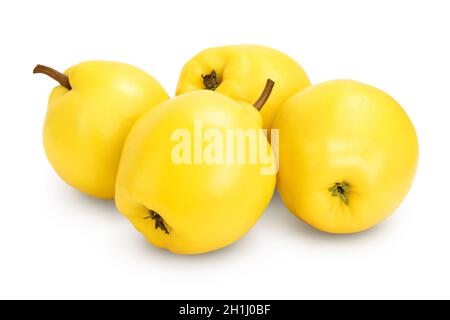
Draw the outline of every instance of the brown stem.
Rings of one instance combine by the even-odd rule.
[[[165,223],[164,219],[156,212],[152,210],[149,210],[149,216],[148,216],[143,219],[151,219],[155,221],[155,227],[154,225],[155,230],[159,228],[160,229],[166,234],[169,234],[169,232]]]
[[[205,74],[207,75],[202,74],[201,76],[203,80],[203,84],[205,89],[214,91],[220,84],[220,81],[214,69],[210,74]]]
[[[271,94],[272,91],[275,84],[275,82],[270,79],[267,79],[265,87],[257,101],[252,105],[258,110],[261,110],[264,105],[268,99]]]
[[[62,86],[68,89],[69,90],[71,90],[71,87],[68,76],[52,68],[38,64],[33,70],[33,74],[40,73],[44,74],[50,77],[55,80]]]

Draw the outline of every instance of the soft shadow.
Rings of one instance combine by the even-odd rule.
[[[57,201],[61,202],[65,204],[69,204],[76,207],[78,211],[83,212],[85,211],[91,214],[94,212],[99,212],[100,215],[106,214],[109,215],[113,214],[117,212],[115,205],[114,200],[108,200],[96,198],[83,193],[72,187],[66,184],[61,181],[56,181],[56,183],[48,183],[47,188],[51,188],[50,192],[53,197],[57,197]]]
[[[166,249],[156,247],[146,241],[145,237],[140,236],[140,239],[134,242],[135,244],[144,255],[152,259],[159,258],[163,259],[166,261],[176,263],[176,262],[203,263],[206,261],[211,261],[218,262],[231,256],[235,257],[241,255],[240,251],[247,251],[251,245],[250,237],[246,236],[226,247],[202,254],[176,254]]]
[[[342,243],[355,241],[355,239],[362,240],[372,239],[381,236],[385,232],[386,224],[382,223],[372,228],[359,233],[349,234],[334,234],[323,232],[312,227],[291,213],[284,205],[277,191],[273,198],[270,206],[270,210],[268,210],[264,224],[270,224],[273,230],[280,230],[277,232],[287,232],[298,238],[302,240],[325,242],[330,243],[342,242]]]
[[[72,190],[70,197],[74,201],[83,206],[94,207],[92,208],[99,209],[99,211],[113,211],[117,212],[117,211],[114,200],[96,198],[80,192],[76,190]]]
[[[156,247],[147,242],[144,237],[140,237],[143,238],[138,242],[139,250],[142,250],[144,255],[151,256],[152,259],[157,258],[161,258],[168,261],[177,262],[190,262],[195,263],[199,262],[203,263],[208,260],[211,261],[219,259],[228,259],[228,257],[236,257],[238,251],[242,251],[242,247],[246,241],[242,239],[224,248],[201,254],[176,254],[168,250]]]
[[[219,264],[225,260],[229,260],[229,257],[233,257],[245,255],[255,245],[254,241],[257,234],[250,231],[241,238],[233,243],[223,248],[209,252],[200,254],[176,254],[167,249],[159,248],[149,243],[142,234],[135,230],[131,224],[123,237],[128,242],[127,246],[131,247],[135,250],[139,252],[139,255],[144,257],[153,263],[156,259],[160,259],[173,265],[180,262],[191,264],[191,263],[195,265],[199,263],[203,264],[208,261]],[[187,266],[184,264],[180,264],[180,266]]]
[[[131,225],[125,236],[129,243],[128,245],[139,251],[140,255],[152,262],[156,259],[160,259],[173,265],[182,268],[188,266],[195,266],[200,263],[210,262],[223,265],[224,261],[230,261],[229,257],[237,257],[246,255],[258,245],[258,238],[263,233],[269,237],[275,233],[288,233],[290,238],[294,239],[294,241],[324,244],[351,244],[360,243],[366,241],[372,241],[380,237],[384,237],[386,231],[389,227],[383,223],[363,232],[352,234],[330,234],[315,229],[302,221],[291,213],[283,204],[277,192],[276,191],[269,206],[260,221],[245,235],[240,239],[227,247],[203,254],[191,255],[182,255],[173,253],[169,250],[158,248],[147,242],[144,236],[138,233]],[[177,264],[177,262],[183,262],[183,264]]]

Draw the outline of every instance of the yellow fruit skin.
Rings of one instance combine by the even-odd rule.
[[[418,142],[415,130],[408,116],[397,102],[387,94],[373,87],[352,80],[335,80],[313,86],[291,97],[282,108],[274,124],[280,131],[278,189],[285,205],[297,216],[317,229],[331,233],[350,233],[362,231],[375,225],[387,217],[398,207],[412,185],[418,160]],[[345,180],[351,187],[348,206],[339,197],[332,196],[329,187]]]
[[[73,89],[69,90],[61,86],[56,87],[50,95],[43,133],[43,140],[46,153],[49,161],[59,176],[70,185],[83,192],[99,198],[113,199],[115,191],[115,180],[120,156],[125,139],[130,129],[139,116],[152,107],[168,99],[168,95],[162,87],[153,77],[133,66],[121,63],[100,61],[87,61],[70,68],[65,72]]]
[[[243,101],[251,104],[255,102],[264,88],[267,79],[271,79],[276,83],[271,95],[261,111],[264,128],[270,129],[274,118],[280,106],[292,95],[309,86],[310,82],[303,68],[286,54],[271,48],[255,45],[234,45],[207,49],[201,52],[185,64],[180,76],[176,92],[177,95],[190,91],[204,89],[202,76],[211,73],[214,69],[222,81],[215,91],[226,95],[238,101]]]
[[[172,161],[171,152],[177,142],[170,140],[173,131],[182,128],[190,131],[193,138],[194,121],[202,121],[204,131],[214,127],[222,133],[227,129],[240,128],[245,130],[261,128],[261,120],[257,111],[251,106],[242,105],[223,95],[209,91],[196,91],[179,96],[154,108],[141,117],[131,131],[125,144],[118,173],[116,192],[116,206],[148,240],[152,244],[179,254],[194,254],[203,253],[227,246],[241,237],[254,225],[269,203],[276,184],[276,171],[271,175],[261,175],[262,164],[205,164],[176,164]],[[145,218],[149,216],[149,210],[156,211],[165,221],[169,234],[155,228],[155,220]],[[264,147],[270,152],[270,146],[264,138]],[[273,155],[269,160],[274,163],[275,159]]]

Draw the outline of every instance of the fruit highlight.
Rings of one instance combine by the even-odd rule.
[[[275,82],[268,80],[265,88],[254,106],[246,104],[240,104],[221,94],[206,90],[187,93],[167,101],[147,112],[135,125],[128,136],[122,155],[118,172],[116,194],[116,206],[147,239],[151,244],[181,254],[197,254],[212,251],[229,245],[239,239],[256,223],[271,199],[275,186],[276,171],[265,174],[263,169],[267,166],[275,166],[275,159],[264,133],[259,134],[260,139],[254,145],[245,134],[245,144],[240,154],[238,144],[230,150],[235,151],[232,158],[221,146],[226,143],[223,139],[229,132],[262,133],[262,120],[257,108],[261,108],[270,95]],[[203,125],[201,130],[209,137],[201,148],[204,152],[198,161],[174,161],[173,156],[180,137],[193,137],[197,136],[196,125],[200,121]],[[250,162],[252,147],[258,147],[262,153],[269,154],[268,163],[260,161]],[[189,141],[189,146],[182,151],[196,154],[196,142]],[[218,158],[215,153],[224,153],[223,158]],[[239,162],[241,156],[247,161]],[[206,152],[213,149],[213,153]]]
[[[310,85],[309,79],[302,67],[294,60],[280,51],[267,47],[255,45],[232,45],[203,50],[184,65],[179,78],[176,95],[178,95],[195,90],[212,90],[223,94],[235,100],[251,104],[257,99],[267,79],[272,79],[277,85],[261,112],[264,128],[270,129],[273,121],[279,109],[286,99]]]
[[[180,74],[175,97],[171,99],[156,79],[132,65],[105,61],[86,61],[71,67],[63,73],[45,65],[37,65],[32,73],[46,75],[59,84],[50,94],[43,133],[44,149],[51,166],[66,183],[86,194],[103,199],[114,199],[117,208],[152,245],[179,254],[202,254],[226,247],[240,239],[254,226],[269,204],[276,186],[284,205],[302,221],[323,232],[342,234],[361,232],[377,225],[391,215],[402,202],[412,185],[418,162],[418,138],[413,124],[398,102],[386,93],[372,86],[351,80],[334,80],[312,85],[302,67],[290,57],[277,50],[257,45],[235,45],[204,49],[185,64]]]
[[[351,233],[363,231],[374,226],[385,219],[399,206],[412,184],[418,160],[418,143],[415,130],[409,118],[399,104],[391,97],[382,91],[371,86],[350,80],[336,80],[314,85],[291,97],[282,108],[274,125],[280,132],[278,187],[282,200],[291,212],[307,223],[320,230],[332,233]]]
[[[53,168],[64,181],[80,191],[99,198],[113,199],[115,190],[115,180],[122,147],[129,130],[142,113],[169,98],[162,86],[154,78],[143,71],[133,66],[121,63],[101,61],[88,61],[69,68],[65,73],[61,73],[49,67],[37,65],[33,72],[44,74],[57,81],[60,85],[55,88],[50,95],[44,129],[43,138],[46,155]]]

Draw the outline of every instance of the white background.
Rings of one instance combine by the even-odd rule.
[[[0,136],[1,140],[0,177],[0,298],[350,298],[450,298],[450,102],[450,11],[447,1],[226,1],[67,1],[0,1]],[[198,51],[212,45],[255,43],[274,47],[287,53],[299,61],[315,83],[334,78],[351,78],[374,85],[388,92],[402,104],[415,124],[420,139],[420,163],[414,186],[402,205],[391,218],[372,230],[357,235],[335,236],[315,231],[290,214],[276,195],[260,221],[244,238],[226,249],[200,256],[178,256],[149,246],[115,208],[113,202],[96,200],[80,194],[58,178],[46,160],[42,145],[41,135],[48,94],[55,83],[43,76],[32,75],[32,68],[39,62],[62,70],[81,61],[91,59],[117,60],[134,64],[154,75],[173,94],[180,69],[185,62]],[[382,198],[384,190],[374,190]]]

